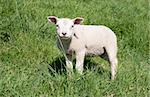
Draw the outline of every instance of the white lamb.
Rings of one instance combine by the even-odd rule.
[[[98,55],[102,58],[106,60],[110,63],[111,67],[111,79],[114,81],[117,70],[117,62],[118,64],[117,57],[117,41],[116,36],[112,30],[105,26],[97,25],[80,25],[80,24],[83,20],[83,18],[77,18],[73,19],[65,18],[58,18],[54,16],[50,16],[49,15],[48,20],[56,25],[57,33],[62,43],[63,44],[61,45],[60,41],[57,42],[58,46],[58,48],[62,50],[62,46],[63,45],[68,60],[66,60],[66,65],[69,70],[73,70],[72,59],[72,55],[75,51],[76,57],[76,67],[75,67],[78,72],[82,74],[85,55]]]

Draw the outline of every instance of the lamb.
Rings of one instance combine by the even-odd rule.
[[[74,52],[76,56],[76,65],[75,67],[77,71],[81,74],[82,74],[84,61],[85,56],[90,55],[97,55],[106,60],[110,63],[111,69],[111,79],[114,80],[116,75],[117,69],[118,60],[117,59],[117,39],[115,33],[109,28],[105,26],[101,25],[81,25],[82,21],[83,23],[83,18],[78,17],[74,19],[64,18],[59,18],[55,16],[49,16],[48,19],[50,22],[55,24],[56,26],[56,31],[58,35],[58,39],[57,44],[59,49],[62,50],[62,45],[65,53],[67,57],[66,64],[66,68],[67,66],[68,70],[73,70],[72,60],[72,56]],[[60,42],[59,40],[60,38]]]

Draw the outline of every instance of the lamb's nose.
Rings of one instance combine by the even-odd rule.
[[[65,36],[67,33],[61,33]]]

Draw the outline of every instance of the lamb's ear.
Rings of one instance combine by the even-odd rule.
[[[84,19],[80,17],[76,17],[78,18],[73,19],[74,24],[81,24],[82,23]]]
[[[48,21],[52,22],[52,23],[56,24],[58,20],[58,18],[54,16],[48,16]]]

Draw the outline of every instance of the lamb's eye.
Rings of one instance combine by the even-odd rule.
[[[56,25],[57,29],[59,26],[60,25]]]
[[[70,26],[73,28],[74,26],[75,25]]]

